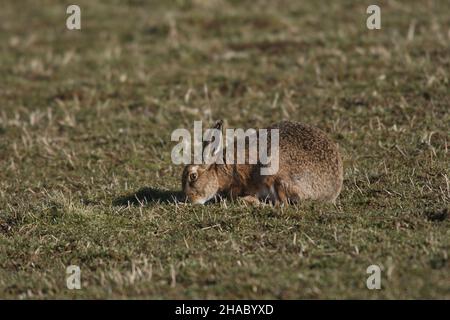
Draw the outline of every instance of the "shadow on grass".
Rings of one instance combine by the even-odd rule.
[[[172,191],[163,190],[150,187],[146,187],[141,189],[134,193],[128,195],[122,196],[118,198],[113,201],[113,205],[116,206],[143,205],[155,203],[168,203],[173,204],[179,202],[184,202],[184,196],[182,192]]]

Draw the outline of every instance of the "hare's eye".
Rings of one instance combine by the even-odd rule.
[[[196,172],[192,172],[194,173],[190,173],[189,176],[189,180],[192,182],[197,180],[198,176]]]

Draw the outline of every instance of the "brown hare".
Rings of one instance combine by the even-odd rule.
[[[227,163],[225,157],[222,164],[216,163],[185,166],[182,176],[182,190],[190,202],[203,204],[217,195],[234,199],[241,197],[246,201],[254,204],[268,200],[274,204],[293,203],[308,199],[334,203],[340,193],[343,182],[343,166],[338,146],[329,139],[324,132],[315,127],[297,122],[283,121],[269,127],[268,129],[279,129],[279,152],[279,169],[274,175],[261,175],[261,163],[253,164],[241,164]],[[218,121],[214,128],[222,130],[222,121]],[[208,147],[204,143],[203,148]],[[223,157],[223,153],[217,156]]]

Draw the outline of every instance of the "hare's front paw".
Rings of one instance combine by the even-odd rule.
[[[249,196],[251,195],[240,198],[246,203],[255,206],[259,206],[261,204],[258,198],[254,196]]]

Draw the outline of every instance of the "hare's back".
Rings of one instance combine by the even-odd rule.
[[[337,145],[332,141],[327,136],[323,131],[313,126],[297,122],[283,121],[270,127],[279,129],[279,147],[280,169],[287,169],[296,171],[299,169],[309,168],[323,172],[337,172],[342,165]]]

